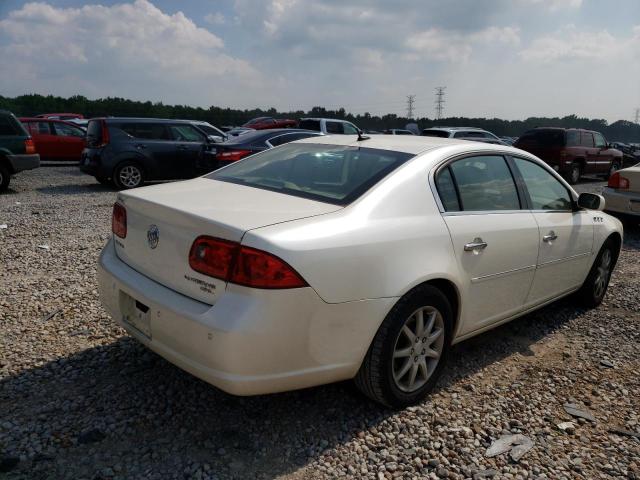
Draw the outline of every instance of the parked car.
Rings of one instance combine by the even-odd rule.
[[[162,180],[191,178],[207,172],[199,170],[199,161],[203,145],[209,142],[206,134],[191,121],[164,119],[107,117],[89,120],[86,138],[87,145],[82,154],[79,168],[84,172],[94,176],[100,183],[107,184],[113,183],[118,189],[134,188],[142,185],[146,180]]]
[[[34,116],[37,118],[41,118],[59,120],[65,120],[84,119],[84,116],[82,114],[74,113],[47,113],[45,114],[41,114]]]
[[[236,137],[232,137],[228,141],[221,143],[204,145],[200,165],[203,170],[207,171],[211,171],[224,166],[248,156],[283,144],[302,139],[322,135],[322,133],[305,130],[287,128],[283,129],[258,130]]]
[[[512,146],[517,140],[517,137],[504,136],[500,136],[502,137],[499,137],[501,141],[508,145]]]
[[[297,123],[295,120],[287,119],[279,119],[271,117],[257,117],[247,122],[242,126],[247,128],[251,128],[255,130],[271,129],[276,128],[292,128],[296,127]]]
[[[622,152],[610,147],[602,133],[588,130],[543,127],[530,130],[524,133],[514,145],[514,147],[527,151],[541,158],[555,170],[562,174],[572,184],[577,183],[583,174],[603,175],[607,178],[622,167]]]
[[[65,121],[40,118],[28,118],[22,117],[20,120],[30,134],[35,144],[36,150],[39,154],[42,160],[71,161],[78,162],[86,145],[86,131],[73,123]]]
[[[606,201],[605,207],[606,211],[636,224],[640,223],[640,163],[632,167],[622,169],[612,174],[608,181],[608,185],[603,190],[603,195]]]
[[[317,131],[329,135],[338,134],[353,135],[357,135],[360,129],[352,123],[344,120],[321,118],[301,118],[298,123],[298,128],[308,130]]]
[[[35,145],[32,138],[24,127],[11,112],[4,110],[0,110],[0,192],[7,190],[10,183],[11,176],[19,172],[37,168],[40,164],[40,157],[36,152]]]
[[[252,128],[242,127],[235,127],[226,131],[225,134],[228,138],[235,137],[248,133],[256,131],[256,130]]]
[[[225,141],[227,139],[227,135],[221,130],[216,127],[205,121],[191,121],[192,125],[193,125],[204,133],[212,142],[216,143]]]
[[[503,142],[494,134],[483,129],[471,127],[456,127],[436,126],[428,128],[422,130],[421,135],[425,136],[445,138],[452,138],[477,141],[486,140],[496,144],[503,144]]]
[[[408,130],[404,129],[388,129],[384,131],[384,134],[397,135],[414,135],[414,133]]]
[[[434,387],[454,344],[575,292],[584,305],[595,307],[602,301],[621,246],[622,224],[600,210],[604,200],[597,194],[575,192],[555,171],[531,154],[509,147],[415,136],[398,139],[381,135],[359,140],[344,136],[326,136],[297,141],[259,153],[197,179],[119,193],[113,210],[112,237],[100,256],[98,275],[102,302],[115,320],[139,341],[181,368],[232,394],[249,395],[289,390],[353,378],[361,390],[376,401],[397,407],[418,402]]]
[[[611,142],[610,147],[620,151],[623,155],[622,163],[621,168],[634,165],[640,161],[640,150],[632,146],[632,145],[620,142]]]

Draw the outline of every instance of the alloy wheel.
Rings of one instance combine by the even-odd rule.
[[[133,165],[127,165],[119,170],[118,177],[120,184],[128,188],[133,188],[138,186],[141,182],[142,177],[142,173],[139,168]]]
[[[394,382],[399,389],[408,393],[414,392],[424,386],[436,369],[443,351],[445,336],[444,321],[442,315],[436,308],[429,306],[420,308],[411,314],[405,321],[397,337],[393,351],[392,368]]]
[[[570,177],[572,184],[574,184],[578,182],[580,178],[580,167],[576,165],[574,165],[571,170],[570,173]]]
[[[596,277],[594,283],[594,294],[596,298],[600,298],[603,296],[608,283],[610,274],[612,258],[611,250],[607,249],[603,251],[601,259],[599,264],[597,268]]]

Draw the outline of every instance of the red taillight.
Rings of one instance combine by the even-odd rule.
[[[117,236],[121,238],[126,238],[127,232],[127,216],[125,207],[121,204],[116,202],[113,207],[112,222],[112,232]]]
[[[241,246],[234,268],[231,275],[230,282],[251,287],[268,289],[291,288],[303,287],[307,285],[297,272],[285,262],[277,257],[266,252],[248,247]]]
[[[216,156],[217,160],[224,161],[228,162],[237,161],[251,154],[253,152],[250,150],[232,150],[228,151],[219,151]]]
[[[608,183],[608,187],[616,189],[629,189],[629,180],[625,177],[621,176],[619,172],[617,172],[610,176]]]
[[[26,139],[24,143],[25,149],[25,153],[28,154],[35,154],[36,152],[35,145],[33,139],[29,138],[27,139]]]
[[[229,282],[254,288],[275,289],[297,288],[307,286],[307,284],[294,269],[278,257],[263,251],[243,246],[237,243],[206,236],[200,236],[194,242],[189,253],[189,265],[197,272]]]
[[[191,268],[200,273],[227,281],[239,247],[237,243],[206,236],[201,236],[194,241],[189,254],[189,263]]]
[[[108,144],[110,140],[109,131],[106,122],[103,120],[101,120],[101,137],[100,146],[104,146]]]

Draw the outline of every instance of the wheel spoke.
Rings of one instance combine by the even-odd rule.
[[[417,363],[413,363],[409,380],[409,389],[412,389],[414,385],[418,370],[419,367]]]
[[[424,380],[427,380],[429,377],[429,375],[427,363],[425,358],[422,358],[418,364]]]
[[[400,350],[396,350],[393,355],[393,358],[401,358],[410,356],[411,354],[412,347],[408,347]]]
[[[413,363],[410,357],[405,362],[400,370],[395,376],[397,381],[398,381],[408,372],[411,367]]]
[[[427,348],[426,351],[425,356],[428,357],[436,359],[439,358],[440,354],[439,352],[433,349],[429,348]]]
[[[413,343],[415,339],[416,336],[407,325],[404,325],[403,329],[402,330],[403,332],[409,340]]]
[[[429,314],[429,318],[427,326],[425,329],[424,333],[430,333],[433,329],[435,323],[436,317],[436,312],[432,312]]]
[[[428,341],[427,342],[428,346],[431,346],[442,334],[442,329],[435,329],[432,334],[428,337]]]
[[[424,332],[424,315],[423,310],[419,310],[415,315],[416,319],[416,327],[415,332],[417,336],[422,336]]]

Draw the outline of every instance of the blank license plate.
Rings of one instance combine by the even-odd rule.
[[[127,294],[121,291],[120,301],[121,305],[121,310],[123,317],[123,321],[132,326],[150,339],[151,335],[150,321],[151,311],[149,307],[143,304]]]

